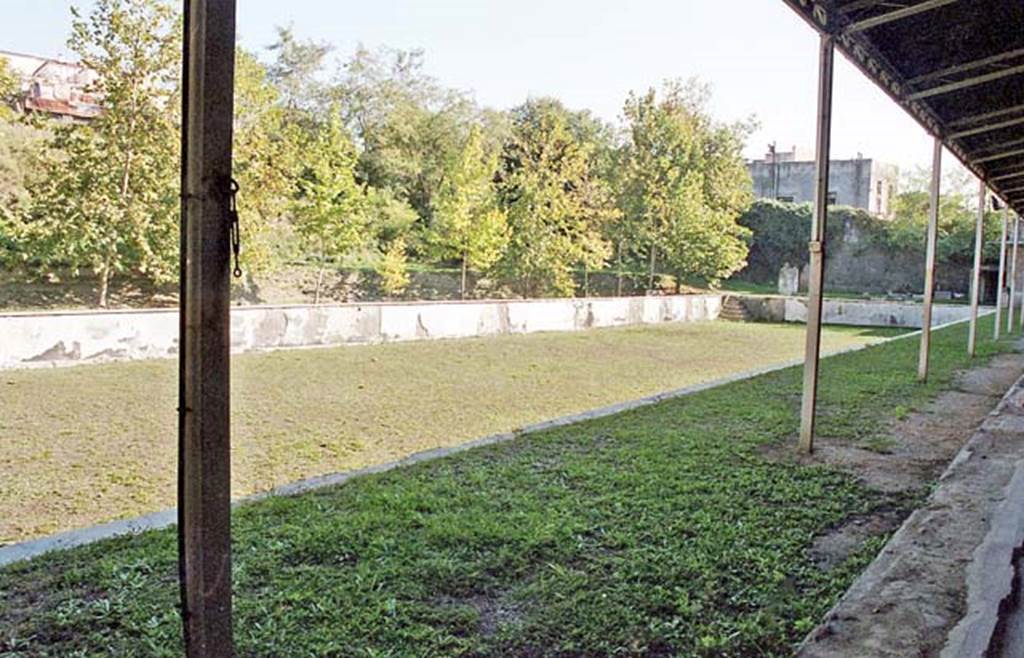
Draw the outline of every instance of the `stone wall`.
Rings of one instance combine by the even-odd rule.
[[[823,303],[823,323],[840,325],[921,329],[922,324],[922,305],[918,303],[865,300],[826,299]],[[802,323],[806,322],[807,312],[807,299],[799,297],[765,296],[736,296],[737,300],[742,304],[749,318],[756,321]],[[969,319],[970,307],[966,305],[933,304],[932,327]]]
[[[687,322],[718,319],[721,308],[721,295],[675,296],[461,302],[379,303],[324,305],[234,307],[232,311],[231,339],[233,352],[305,347],[556,331],[567,331],[660,322]],[[55,313],[24,313],[0,315],[0,368],[11,368],[169,357],[178,354],[178,317],[176,309],[162,310]]]
[[[240,306],[232,309],[231,342],[234,353],[265,350],[556,331],[673,322],[690,322],[719,319],[724,295],[698,295],[502,301],[389,303],[277,306]],[[0,369],[174,357],[178,350],[178,314],[174,308],[172,310],[0,314]],[[854,300],[825,300],[824,323],[920,328],[921,304]],[[805,322],[806,300],[796,297],[736,295],[751,320],[773,322]],[[969,307],[961,305],[935,305],[934,325],[968,318]]]

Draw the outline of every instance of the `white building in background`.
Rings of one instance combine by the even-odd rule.
[[[67,121],[86,121],[98,117],[102,110],[97,96],[90,91],[99,76],[94,71],[78,64],[37,56],[0,50],[0,59],[5,59],[10,70],[20,77],[22,83],[21,92],[16,102],[16,110],[46,114]]]
[[[829,204],[857,207],[883,218],[892,217],[892,203],[897,193],[898,167],[858,155],[855,159],[830,161],[829,187]],[[753,182],[755,197],[800,203],[813,202],[816,180],[816,168],[813,151],[806,152],[794,146],[792,150],[780,152],[770,149],[764,159],[747,162]]]

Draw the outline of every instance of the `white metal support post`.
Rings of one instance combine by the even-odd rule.
[[[939,198],[941,183],[942,143],[937,136],[934,140],[930,192],[929,218],[927,232],[924,293],[922,319],[922,328],[919,357],[918,377],[919,381],[926,381],[928,376],[932,319],[932,309],[934,296],[935,278],[935,265],[937,245],[937,231],[939,212]]]
[[[1014,329],[1014,318],[1017,290],[1017,267],[1020,218],[1015,215],[1013,225],[1013,244],[1011,252],[1009,294],[1009,304],[1007,322],[1007,333],[1012,333]],[[1022,317],[1024,317],[1024,309],[1022,309]]]
[[[833,35],[822,34],[820,39],[816,155],[816,183],[810,244],[810,273],[808,291],[806,336],[800,431],[800,448],[809,454],[813,451],[816,407],[820,358],[823,283],[828,197],[834,54]]]
[[[970,319],[968,341],[968,354],[973,357],[976,353],[978,311],[981,279],[980,275],[983,246],[983,229],[986,195],[986,183],[981,179],[979,186],[978,208],[976,226],[975,247],[970,296]]]
[[[994,339],[999,341],[1002,321],[1002,309],[1004,301],[1004,283],[1006,259],[1007,237],[1009,216],[1008,215],[1008,209],[1004,208],[1003,221],[1002,220],[1000,247],[999,262],[999,268],[997,278],[997,289],[996,312],[994,331]]]

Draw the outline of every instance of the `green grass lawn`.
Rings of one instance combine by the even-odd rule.
[[[869,490],[846,475],[824,467],[770,461],[762,456],[765,445],[796,443],[801,369],[791,368],[613,416],[546,431],[296,497],[271,499],[240,508],[235,516],[236,637],[240,656],[445,656],[783,656],[817,622],[879,548],[881,539],[871,540],[843,564],[824,572],[807,552],[815,537],[854,515],[882,506],[907,508],[916,502]],[[107,541],[0,570],[0,651],[12,656],[180,656],[175,533],[166,530]],[[970,362],[965,353],[966,327],[961,325],[936,333],[930,384],[915,382],[918,340],[906,339],[827,359],[822,370],[819,432],[843,441],[871,443],[884,433],[888,417],[926,403]],[[978,361],[1011,346],[985,341]],[[990,336],[992,318],[982,319],[981,336]],[[742,341],[725,333],[722,350]]]
[[[233,494],[240,496],[306,477],[363,467],[564,415],[663,391],[798,357],[802,353],[803,329],[798,326],[747,325],[721,322],[381,345],[241,355],[233,359]],[[0,544],[175,506],[177,363],[165,360],[0,373],[0,483]],[[827,328],[824,347],[832,349],[869,342],[892,332],[874,330]]]

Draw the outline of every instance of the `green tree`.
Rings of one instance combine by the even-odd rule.
[[[667,83],[659,97],[654,88],[642,95],[630,94],[623,109],[630,135],[621,156],[620,204],[626,219],[618,229],[617,238],[635,248],[644,247],[648,253],[648,287],[653,287],[659,253],[678,281],[696,276],[714,283],[745,266],[748,232],[736,221],[750,203],[750,182],[741,153],[743,127],[715,125],[706,108],[708,95],[706,88],[693,81],[686,84],[675,82]]]
[[[418,219],[418,214],[409,204],[395,195],[391,190],[368,187],[366,191],[366,211],[371,233],[375,236],[379,248],[383,250],[393,241],[398,238],[407,239]]]
[[[408,202],[419,214],[421,228],[429,225],[434,205],[433,198],[441,186],[447,164],[458,152],[470,126],[476,121],[478,110],[465,93],[445,88],[423,70],[423,52],[384,49],[374,52],[361,46],[344,66],[342,74],[334,87],[334,97],[342,111],[346,123],[362,149],[358,168],[360,180],[375,188],[391,190],[395,196]],[[499,127],[492,114],[482,125]]]
[[[289,119],[293,116],[284,105],[282,93],[271,81],[267,68],[253,54],[237,47],[235,68],[234,175],[240,186],[239,201],[240,222],[244,240],[243,269],[247,272],[263,273],[275,269],[285,253],[282,245],[292,227],[288,221],[289,205],[295,193],[306,131]]]
[[[318,77],[322,71],[327,57],[334,48],[330,44],[308,40],[301,40],[295,35],[293,26],[284,27],[276,26],[277,40],[267,48],[275,54],[275,60],[268,68],[268,75],[279,91],[287,108],[292,111],[303,110],[307,112],[314,112],[327,109],[328,105],[325,87]]]
[[[572,128],[572,116],[559,102],[551,99],[531,100],[513,111],[512,135],[503,150],[499,186],[500,199],[507,212],[510,231],[509,244],[500,265],[524,295],[533,296],[546,292],[570,296],[576,290],[571,270],[580,263],[591,269],[601,268],[609,254],[609,246],[601,233],[604,226],[618,217],[610,187],[597,174],[593,162],[593,144],[582,142]]]
[[[6,57],[0,56],[0,120],[10,120],[13,116],[13,107],[17,100],[21,87],[20,79],[17,75],[10,67],[9,62]]]
[[[977,213],[977,181],[963,181],[963,171],[952,169],[943,178],[942,186],[943,192],[940,196],[936,255],[938,262],[972,263],[974,250]],[[910,174],[903,179],[901,186],[902,190],[893,201],[893,217],[886,227],[886,240],[890,246],[901,249],[922,250],[925,245],[930,203],[929,183],[931,174],[922,170]],[[984,223],[986,257],[998,256],[998,243],[1001,230],[1001,214],[986,212]]]
[[[397,237],[388,245],[377,265],[377,272],[381,279],[381,287],[386,296],[393,297],[399,295],[407,289],[410,280],[408,273],[406,244],[404,237]]]
[[[45,174],[44,154],[49,136],[45,130],[15,119],[8,121],[0,119],[0,267],[14,268],[28,264],[37,256],[32,248],[23,242],[24,224],[23,219],[32,207],[30,189],[38,184]]]
[[[500,259],[508,239],[508,228],[506,214],[498,205],[493,182],[497,167],[497,153],[485,153],[481,128],[473,125],[461,150],[449,161],[444,179],[434,201],[432,234],[435,242],[439,245],[444,258],[455,258],[461,262],[460,295],[465,298],[467,291],[467,273],[470,268],[484,272]]]
[[[332,113],[328,121],[318,130],[306,149],[305,165],[298,181],[298,193],[294,208],[295,229],[301,241],[304,252],[312,256],[318,267],[314,303],[319,303],[327,262],[342,258],[368,242],[369,234],[365,208],[365,196],[356,181],[354,173],[357,157],[354,145],[336,113]]]
[[[50,262],[91,269],[99,278],[98,305],[107,306],[110,279],[115,273],[130,272],[158,283],[172,279],[176,273],[178,244],[178,133],[174,99],[180,56],[177,37],[178,19],[170,7],[159,0],[98,0],[88,17],[74,9],[69,48],[78,55],[83,65],[99,73],[96,93],[103,99],[104,113],[87,125],[63,125],[55,129],[46,166],[49,175],[32,189],[33,206],[26,232],[36,252]]]

